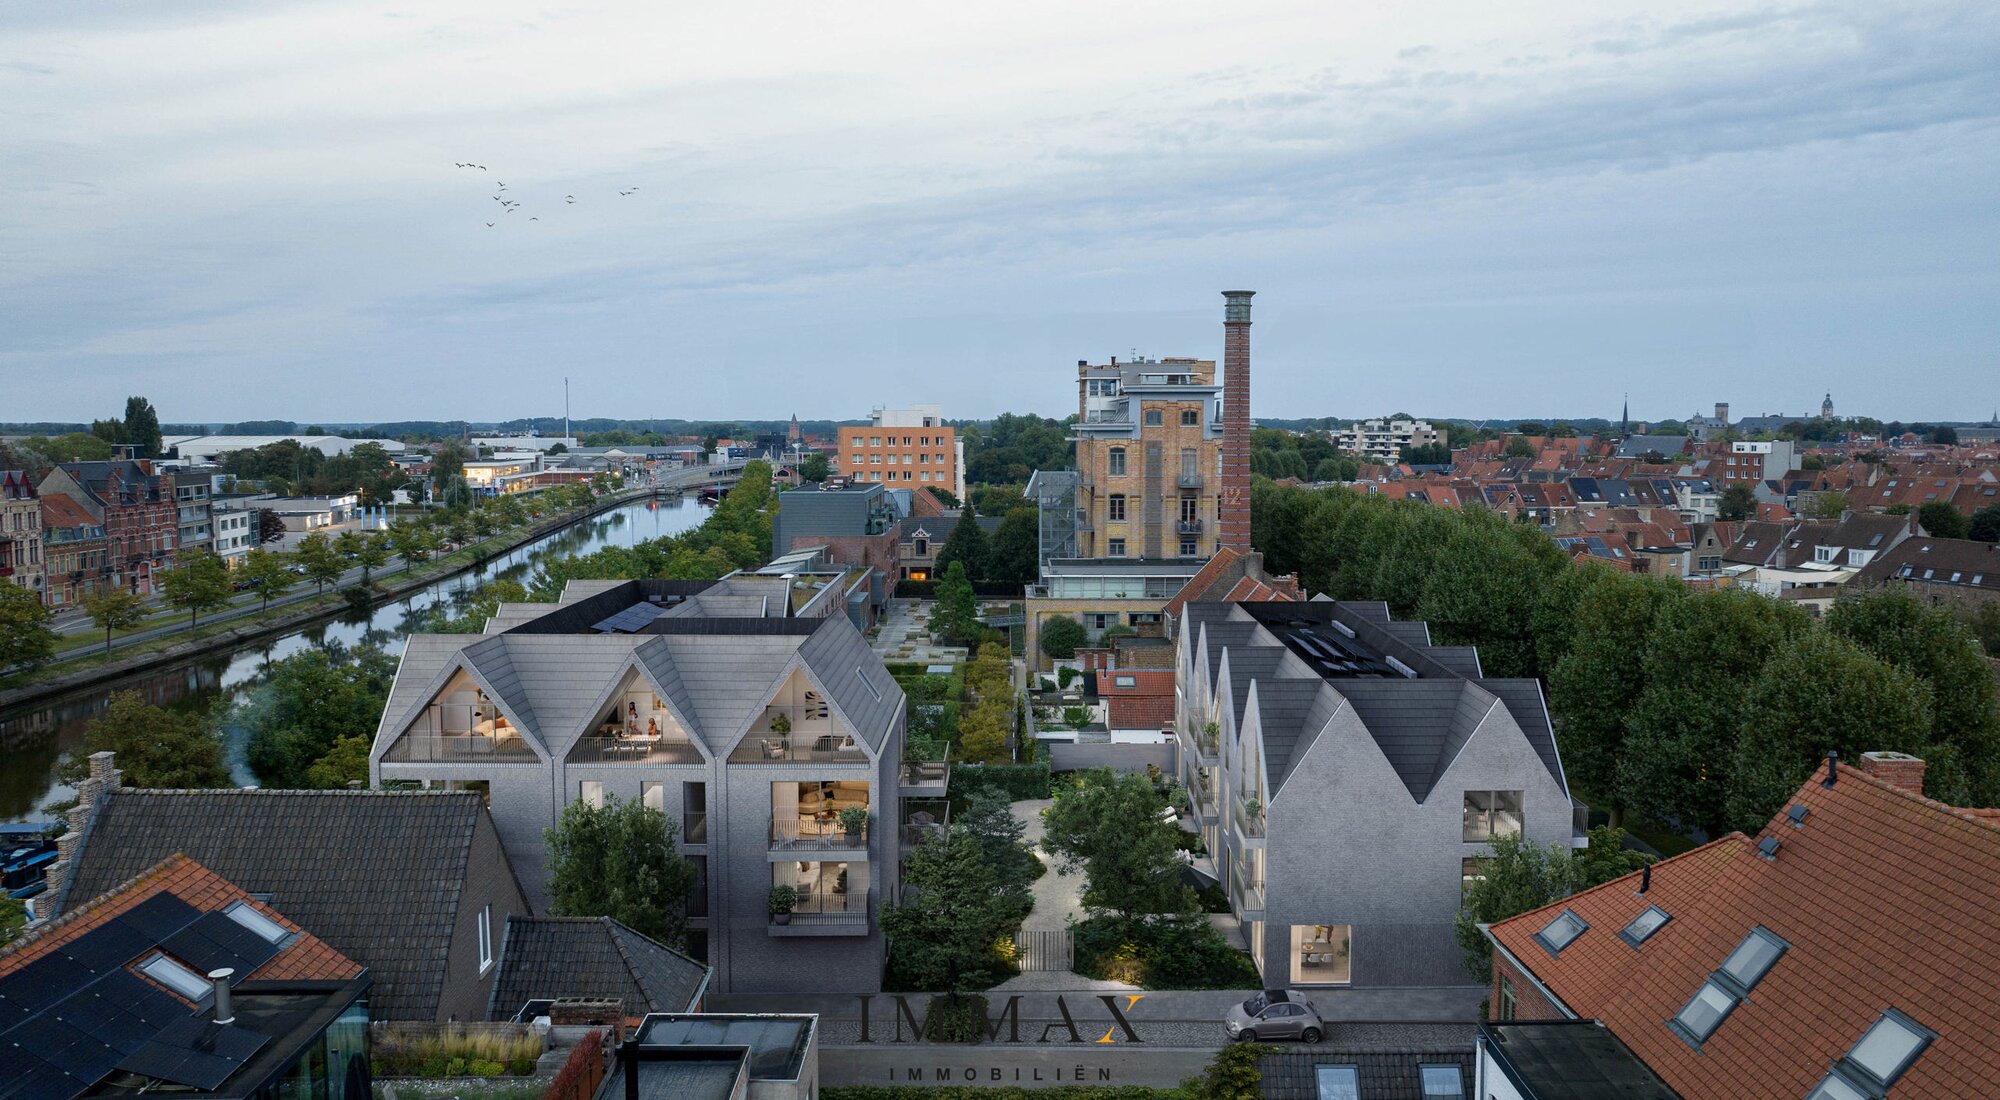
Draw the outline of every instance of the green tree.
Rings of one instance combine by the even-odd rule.
[[[186,556],[161,574],[160,583],[169,604],[190,611],[191,625],[197,625],[199,613],[226,605],[234,591],[226,564],[215,553],[203,551]]]
[[[1539,563],[1519,536],[1490,512],[1455,513],[1454,529],[1444,542],[1443,551],[1424,581],[1415,614],[1429,623],[1437,644],[1476,646],[1486,675],[1500,677],[1532,677],[1538,667],[1530,626],[1544,576],[1575,567],[1558,558]],[[1520,583],[1525,578],[1536,578],[1532,583]]]
[[[358,782],[365,786],[369,776],[369,759],[373,739],[359,734],[337,737],[330,749],[321,757],[313,762],[306,770],[306,786],[313,789],[344,789]]]
[[[1510,438],[1503,455],[1508,458],[1537,458],[1537,452],[1534,446],[1527,437],[1518,435]]]
[[[312,765],[335,752],[342,737],[372,740],[396,672],[396,659],[373,646],[344,647],[331,645],[302,651],[272,663],[255,686],[240,696],[230,722],[246,731],[245,760],[263,785],[279,788],[307,788],[315,786]]]
[[[163,436],[158,416],[150,402],[145,397],[128,397],[123,423],[123,442],[137,445],[139,456],[148,458],[161,456],[163,452]]]
[[[824,481],[830,475],[830,464],[825,454],[818,452],[813,452],[805,455],[799,462],[798,471],[802,480],[816,484]]]
[[[2000,804],[2000,694],[1978,638],[1946,609],[1930,606],[1903,591],[1881,591],[1838,601],[1827,617],[1827,628],[1895,668],[1917,678],[1930,692],[1932,718],[1925,785],[1931,796],[1953,804],[1984,806]]]
[[[1088,643],[1087,631],[1081,622],[1069,616],[1057,615],[1044,620],[1040,625],[1038,646],[1044,654],[1054,660],[1069,660],[1074,658],[1078,649]]]
[[[397,524],[389,533],[389,544],[404,561],[406,571],[414,565],[428,560],[436,546],[435,538],[427,528],[414,524]]]
[[[0,898],[0,949],[18,937],[25,928],[28,921],[24,901],[11,898]]]
[[[105,713],[85,724],[83,752],[73,754],[60,771],[65,783],[80,783],[88,774],[88,756],[98,752],[114,752],[126,786],[161,789],[219,788],[233,786],[220,733],[202,716],[174,713],[150,704],[136,691],[125,690],[112,693]]]
[[[386,564],[391,552],[389,536],[379,533],[363,536],[354,552],[354,559],[362,568],[360,583],[364,588],[372,586],[372,572]]]
[[[1936,445],[1943,446],[1954,446],[1958,444],[1959,438],[1956,429],[1950,426],[1937,426],[1931,433],[1931,442]]]
[[[686,903],[696,878],[694,867],[674,850],[678,827],[662,813],[637,801],[621,801],[612,795],[601,808],[580,800],[569,802],[556,826],[545,830],[553,913],[564,916],[609,917],[656,941],[678,949],[684,947]]]
[[[1750,518],[1755,512],[1757,504],[1754,492],[1748,485],[1737,483],[1725,488],[1718,500],[1718,519],[1725,521],[1740,521]]]
[[[1837,750],[1850,760],[1869,750],[1905,751],[1922,756],[1931,721],[1930,693],[1919,680],[1875,658],[1828,629],[1809,632],[1777,654],[1753,682],[1745,704],[1744,725],[1737,740],[1728,813],[1732,826],[1747,832],[1759,831],[1808,777],[1828,750]]]
[[[1809,518],[1827,520],[1838,520],[1848,509],[1849,501],[1847,493],[1835,490],[1829,490],[1817,493],[1809,510]]]
[[[296,580],[284,556],[257,548],[249,551],[235,574],[238,581],[259,596],[263,609],[268,609],[270,599],[289,589]]]
[[[33,590],[0,579],[0,671],[16,665],[32,670],[44,663],[53,655],[57,637],[49,625],[53,615]]]
[[[1990,544],[2000,543],[2000,503],[1986,505],[1974,513],[1969,519],[1967,538]]]
[[[903,903],[884,906],[880,922],[891,944],[890,969],[898,988],[947,992],[963,992],[988,988],[1002,972],[995,945],[1019,922],[1021,914],[1005,891],[980,839],[955,825],[941,838],[922,843],[907,855],[903,883],[910,889]]]
[[[932,635],[952,645],[967,645],[976,637],[979,629],[977,600],[971,586],[966,565],[956,560],[942,570],[942,577],[936,588],[936,600],[932,610],[930,628]]]
[[[1181,1089],[1191,1100],[1262,1100],[1260,1060],[1265,1053],[1252,1044],[1229,1044],[1218,1050],[1200,1077],[1192,1079]]]
[[[1454,937],[1465,952],[1464,965],[1483,985],[1491,982],[1491,945],[1480,928],[1548,904],[1643,867],[1651,858],[1625,848],[1623,830],[1602,826],[1589,832],[1588,846],[1579,853],[1558,844],[1539,846],[1521,835],[1497,836],[1490,842],[1488,854],[1480,858],[1480,874],[1466,885],[1460,909],[1454,921]]]
[[[1060,874],[1082,873],[1086,880],[1081,900],[1086,909],[1129,917],[1141,914],[1184,914],[1196,911],[1193,892],[1184,884],[1178,849],[1180,829],[1166,816],[1167,798],[1142,775],[1113,776],[1107,771],[1077,772],[1075,782],[1057,791],[1054,801],[1044,812],[1043,849],[1057,858]]]
[[[979,525],[974,508],[969,505],[962,508],[958,518],[936,558],[936,569],[944,570],[954,563],[963,563],[969,578],[982,579],[987,576],[987,538],[983,528]]]
[[[1413,465],[1432,465],[1449,466],[1452,461],[1450,448],[1443,444],[1434,443],[1428,444],[1406,446],[1401,453],[1402,462]]]
[[[970,837],[979,845],[983,862],[995,872],[995,890],[1018,920],[1026,916],[1032,907],[1031,885],[1043,872],[1042,866],[1025,840],[1025,824],[1012,812],[1010,800],[999,788],[979,785],[966,795],[962,807],[954,811],[950,830]]]
[[[466,448],[459,440],[451,439],[441,444],[431,464],[431,474],[434,480],[440,482],[450,479],[462,479],[464,464],[468,456]]]
[[[1658,614],[1673,600],[1684,596],[1677,582],[1620,576],[1585,589],[1573,612],[1571,645],[1549,676],[1550,707],[1558,717],[1556,730],[1566,770],[1573,783],[1589,794],[1591,802],[1606,802],[1616,824],[1621,820],[1615,769],[1623,750],[1630,705],[1646,686],[1641,658]]]
[[[82,607],[97,625],[105,630],[107,655],[111,650],[113,632],[135,626],[146,617],[145,599],[122,588],[111,587],[83,597]]]
[[[324,534],[309,534],[300,540],[293,555],[298,565],[303,568],[306,578],[314,582],[316,592],[323,592],[327,584],[337,582],[346,568],[346,563],[335,550],[330,540]]]
[[[1025,584],[1034,582],[1039,577],[1039,514],[1032,506],[1021,506],[1006,512],[991,542],[988,552],[987,579],[1000,583]]]
[[[1937,538],[1958,539],[1970,538],[1971,532],[1970,519],[1946,501],[1932,501],[1923,504],[1917,508],[1918,524],[1930,535]]]

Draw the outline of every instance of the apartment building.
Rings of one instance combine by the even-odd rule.
[[[214,535],[212,548],[232,570],[240,564],[250,550],[258,547],[260,534],[257,508],[238,505],[214,505],[212,510]]]
[[[1723,456],[1720,466],[1720,480],[1725,487],[1731,484],[1748,484],[1754,487],[1757,483],[1782,479],[1784,475],[1797,467],[1796,445],[1788,440],[1768,441],[1739,441],[1731,443],[1729,453]]]
[[[104,525],[89,514],[80,503],[67,495],[51,494],[40,498],[46,569],[45,603],[52,608],[71,608],[79,605],[84,597],[96,593],[108,580],[111,573]]]
[[[1404,419],[1378,419],[1356,422],[1348,428],[1335,430],[1332,435],[1335,446],[1344,451],[1360,454],[1391,463],[1397,462],[1406,448],[1416,446],[1445,445],[1447,437],[1427,422]]]
[[[1943,805],[1920,794],[1927,762],[1899,752],[1870,752],[1854,766],[1830,756],[1756,835],[1734,834],[1490,927],[1494,958],[1490,1022],[1481,1029],[1478,1095],[1538,1100],[1582,1095],[1793,1098],[1815,1100],[1990,1096],[2000,1072],[2000,1003],[1991,994],[2000,977],[2000,934],[1990,916],[2000,905],[2000,813]],[[1619,1070],[1631,1087],[1604,1089],[1597,1062],[1581,1061],[1608,1036],[1629,1054]],[[1589,1076],[1548,1071],[1574,1065]]]
[[[47,602],[46,594],[42,511],[36,488],[25,470],[0,470],[0,582],[16,584],[36,594],[37,599]]]
[[[214,550],[214,525],[211,498],[211,478],[206,472],[191,470],[177,470],[165,476],[171,487],[176,513],[176,555],[184,555]]]
[[[1539,844],[1575,845],[1580,833],[1538,682],[1484,678],[1473,648],[1432,646],[1425,623],[1392,621],[1384,603],[1318,602],[1192,602],[1179,615],[1176,664],[1179,777],[1190,793],[1190,810],[1266,986],[1341,989],[1467,986],[1452,928],[1465,881],[1479,874],[1479,859],[1494,836],[1522,835]],[[1470,1011],[1480,992],[1470,985],[1460,1008]]]
[[[916,405],[901,409],[874,408],[869,425],[838,427],[835,471],[854,482],[878,483],[895,488],[913,489],[927,487],[948,491],[962,501],[965,495],[963,445],[953,428],[944,424],[939,405]]]
[[[113,583],[144,596],[155,591],[155,576],[172,563],[179,527],[178,512],[172,488],[148,460],[122,459],[109,461],[64,463],[49,472],[38,487],[40,495],[67,495],[82,505],[92,519],[104,525]]]
[[[1082,558],[1206,559],[1220,543],[1217,527],[1221,490],[1222,429],[1215,361],[1186,358],[1144,359],[1121,363],[1114,356],[1108,364],[1077,363],[1079,419],[1073,428],[1079,481],[1075,499],[1077,552]]]
[[[733,574],[718,581],[572,581],[559,604],[503,604],[482,635],[412,635],[370,753],[372,780],[485,790],[507,855],[539,910],[547,905],[545,831],[572,801],[636,800],[666,813],[699,877],[689,911],[689,951],[715,967],[714,992],[874,992],[886,962],[880,906],[897,899],[902,855],[919,834],[947,820],[943,765],[902,763],[905,696],[845,613],[846,592],[823,578],[794,572],[780,575]],[[767,898],[775,886],[793,886],[800,901],[782,918],[768,913]]]

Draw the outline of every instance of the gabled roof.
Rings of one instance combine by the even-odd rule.
[[[1491,938],[1578,1016],[1599,1018],[1682,1096],[1804,1097],[1887,1009],[1895,1008],[1938,1034],[1889,1094],[1908,1097],[1989,1095],[2000,1076],[2000,1002],[1991,993],[2000,980],[2000,829],[1989,816],[1945,806],[1846,765],[1829,789],[1823,764],[1789,801],[1806,812],[1799,827],[1782,811],[1754,839],[1737,833],[1653,865],[1648,891],[1639,894],[1640,875],[1627,876],[1492,926]],[[1759,926],[1790,946],[1698,1051],[1666,1026],[1740,942]],[[1554,958],[1532,938],[1566,907],[1590,926]],[[1670,919],[1635,949],[1618,932],[1651,904],[1665,910]],[[1780,843],[1771,859],[1760,855],[1758,840]]]
[[[117,790],[100,797],[56,909],[65,913],[179,851],[247,890],[270,895],[270,903],[340,951],[368,966],[374,976],[373,1011],[379,1019],[436,1019],[453,931],[477,829],[492,828],[479,794],[472,792],[416,791]]]
[[[559,998],[622,999],[626,1016],[694,1011],[708,983],[709,967],[608,917],[563,917],[510,915],[500,948],[499,966],[488,1013],[489,1020],[509,1020],[530,1000]]]
[[[1316,1067],[1323,1065],[1355,1066],[1360,1100],[1426,1100],[1419,1071],[1425,1066],[1457,1066],[1463,1087],[1469,1092],[1474,1084],[1474,1053],[1469,1042],[1462,1046],[1432,1048],[1410,1047],[1383,1049],[1287,1051],[1267,1053],[1256,1061],[1261,1075],[1258,1086],[1262,1100],[1319,1100],[1323,1095],[1317,1086]]]

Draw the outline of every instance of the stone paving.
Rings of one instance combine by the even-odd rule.
[[[949,664],[962,663],[968,659],[965,648],[930,644],[928,625],[931,606],[930,602],[911,599],[892,599],[871,643],[874,652],[886,662],[945,663]]]

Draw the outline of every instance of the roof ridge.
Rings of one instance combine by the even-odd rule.
[[[92,907],[133,889],[152,878],[165,875],[185,864],[196,863],[182,852],[175,852],[152,866],[78,905],[68,906],[60,913],[31,927],[0,949],[0,959],[17,952],[67,927],[81,918]]]
[[[369,796],[478,796],[479,792],[438,788],[391,789],[382,788],[335,788],[319,789],[297,788],[266,788],[255,786],[208,788],[172,788],[132,787],[126,786],[106,793],[164,795],[242,795]]]
[[[1491,927],[1496,929],[1552,907],[1566,904],[1574,899],[1591,895],[1645,873],[1643,869],[1630,872],[1520,913],[1493,923]],[[1698,853],[1707,853],[1726,844],[1746,846],[1751,838],[1740,831],[1731,831],[1718,838],[1671,856],[1661,857],[1648,866],[1655,870],[1675,861],[1695,862],[1692,858]]]
[[[1880,790],[1896,794],[1954,818],[2000,832],[2000,819],[1979,815],[1983,812],[2000,814],[2000,810],[1981,807],[1962,807],[1943,802],[1869,772],[1855,764],[1850,764],[1839,774],[1839,782],[1858,777]],[[1825,773],[1826,767],[1823,761],[1810,778],[1819,778]],[[1775,824],[1782,812],[1774,816],[1770,824]]]

